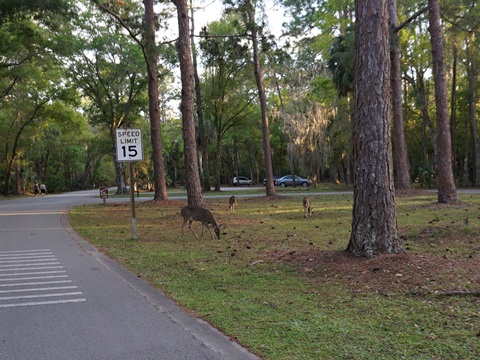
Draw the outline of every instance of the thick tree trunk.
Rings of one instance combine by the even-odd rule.
[[[421,111],[423,135],[422,138],[423,150],[422,155],[423,165],[427,166],[429,161],[427,147],[428,149],[428,136],[430,139],[433,147],[434,153],[434,157],[437,158],[437,142],[436,144],[437,133],[436,129],[430,119],[428,108],[426,90],[424,79],[424,72],[421,72],[416,69],[416,74],[415,79],[409,76],[409,81],[413,87],[416,98]]]
[[[116,178],[117,194],[125,194],[126,192],[125,177],[124,171],[124,167],[123,163],[116,160],[116,152],[114,149],[114,158],[115,170]]]
[[[454,45],[453,54],[452,73],[451,96],[450,102],[451,106],[450,117],[450,131],[452,142],[452,163],[454,180],[458,177],[457,158],[456,151],[453,139],[454,139],[455,128],[456,118],[456,102],[457,102],[456,98],[457,78],[457,68],[458,50],[456,45]]]
[[[117,160],[116,137],[116,128],[110,128],[110,133],[112,144],[113,158],[115,170],[115,177],[116,175],[115,181],[117,188],[116,194],[126,194],[126,189],[124,169],[124,164]]]
[[[467,141],[464,144],[464,155],[463,159],[462,176],[462,186],[465,188],[469,186],[470,185],[469,166],[468,167],[469,159],[469,145]],[[465,129],[467,129],[469,124],[465,124]],[[464,131],[467,132],[467,130]]]
[[[441,24],[440,19],[440,9],[438,0],[428,0],[429,12],[429,29],[431,40],[433,64],[433,75],[435,83],[435,101],[436,109],[437,137],[438,191],[438,203],[455,203],[458,199],[453,176],[451,149],[450,126],[448,116],[448,105],[444,48]]]
[[[475,36],[474,32],[471,32],[467,44],[467,60],[466,58],[467,65],[468,91],[469,111],[471,138],[473,169],[473,182],[474,186],[480,186],[480,149],[477,119],[477,112],[476,108],[477,102],[478,60],[477,62],[478,54],[475,45]]]
[[[477,79],[473,80],[470,74],[469,79],[469,95],[468,93],[469,107],[470,130],[471,136],[471,149],[473,165],[473,182],[474,186],[480,186],[480,150],[478,130],[477,122],[476,109],[476,80]]]
[[[4,188],[3,195],[7,197],[10,196],[10,190],[11,172],[11,167],[10,162],[8,162],[6,172],[4,176]]]
[[[161,132],[160,111],[158,90],[157,63],[158,58],[155,40],[155,27],[156,23],[153,5],[153,0],[144,0],[145,12],[145,41],[145,56],[147,64],[148,80],[149,110],[151,133],[151,140],[153,151],[152,157],[154,172],[154,188],[155,186],[154,200],[164,200],[168,198],[164,164],[163,155],[163,148]]]
[[[391,64],[392,107],[394,134],[394,145],[395,185],[396,189],[409,190],[411,181],[407,157],[407,145],[405,140],[403,111],[402,104],[402,90],[400,58],[400,46],[397,28],[398,17],[397,14],[397,0],[389,0],[389,13],[391,33],[391,48],[390,52]]]
[[[255,19],[255,10],[253,5],[249,1],[249,9],[248,11],[249,21],[251,28],[251,37],[253,49],[253,58],[255,78],[256,80],[261,110],[264,149],[266,180],[266,196],[275,196],[275,189],[273,179],[273,170],[271,154],[270,138],[270,134],[267,110],[267,103],[259,57],[258,41],[258,37]]]
[[[403,253],[397,229],[390,130],[390,116],[391,106],[390,91],[391,77],[390,79],[388,8],[387,0],[356,0],[356,20],[355,105],[354,136],[355,170],[354,199],[352,221],[352,231],[347,251],[356,255],[370,258],[379,253]]]
[[[16,182],[15,187],[15,194],[18,195],[23,195],[22,186],[22,181],[21,168],[19,163],[17,162],[16,161],[15,170],[15,178]]]
[[[194,74],[189,35],[189,23],[188,4],[187,0],[171,0],[177,8],[177,15],[179,30],[179,36],[177,44],[177,48],[180,65],[181,79],[182,84],[181,107],[185,160],[185,171],[187,194],[187,200],[189,205],[203,206],[203,201],[199,173],[196,142],[194,114]]]
[[[220,134],[218,132],[217,135],[216,142],[215,163],[215,191],[219,192],[221,190],[220,187],[221,178],[220,173],[220,169],[221,163],[220,165],[221,157],[220,159],[221,149],[221,142],[222,138]],[[238,173],[235,175],[238,176]]]
[[[200,168],[201,174],[201,182],[203,191],[211,191],[208,149],[204,126],[200,81],[197,68],[197,60],[194,37],[194,18],[193,1],[190,0],[191,18],[191,22],[192,26],[191,31],[191,44],[193,64],[195,84],[196,105],[196,109],[198,125],[198,135],[199,157],[201,164]]]

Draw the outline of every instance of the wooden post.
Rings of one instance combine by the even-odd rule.
[[[134,185],[133,166],[131,161],[130,164],[130,190],[131,210],[131,214],[132,234],[132,239],[135,240],[137,239],[136,218],[135,211],[135,204],[134,189]]]

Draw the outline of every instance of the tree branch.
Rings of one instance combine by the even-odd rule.
[[[142,47],[143,50],[144,46],[141,41],[128,25],[121,17],[120,15],[110,10],[110,8],[102,4],[97,0],[90,0],[94,3],[102,10],[107,13],[118,21],[123,28],[129,33],[130,37]]]
[[[0,95],[0,98],[2,98],[8,95],[13,88],[17,82],[19,78],[18,76],[14,76],[12,81],[10,85],[9,85],[4,89]]]
[[[424,13],[428,11],[428,6],[425,6],[425,7],[419,10],[413,14],[407,19],[393,30],[396,32],[398,32],[401,30],[417,18]]]

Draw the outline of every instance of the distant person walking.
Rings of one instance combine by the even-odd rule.
[[[42,183],[40,186],[40,190],[43,197],[44,196],[46,195],[46,185]]]
[[[39,193],[39,186],[37,182],[35,182],[34,185],[34,190],[35,198]]]

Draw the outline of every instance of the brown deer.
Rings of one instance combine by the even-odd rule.
[[[181,214],[183,218],[182,231],[182,237],[184,237],[184,226],[188,221],[188,226],[196,238],[198,238],[196,234],[193,230],[191,226],[193,221],[198,221],[202,223],[202,232],[201,237],[203,237],[203,230],[206,226],[210,233],[212,240],[213,236],[209,227],[209,224],[211,224],[213,228],[218,239],[220,239],[220,232],[219,227],[210,211],[204,208],[197,206],[192,205],[188,205],[181,208]]]
[[[311,202],[309,198],[304,196],[303,201],[304,217],[307,218],[311,217],[312,215],[311,206]]]
[[[238,202],[236,197],[235,196],[231,196],[229,199],[229,205],[230,213],[234,213],[236,209]]]

